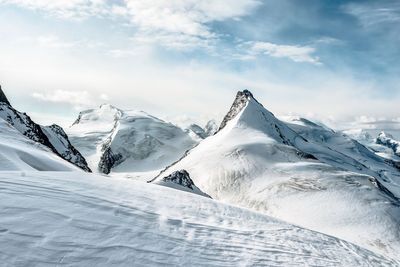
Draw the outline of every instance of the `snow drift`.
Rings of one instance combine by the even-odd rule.
[[[116,178],[112,179],[82,172],[69,173],[14,172],[0,174],[0,213],[0,262],[7,266],[164,266],[364,266],[396,266],[400,263],[339,239],[291,225],[260,214],[221,203],[210,199],[160,186]]]

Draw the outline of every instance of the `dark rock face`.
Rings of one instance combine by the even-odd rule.
[[[393,139],[393,136],[386,134],[383,132],[381,132],[377,138],[376,141],[376,143],[387,147],[393,150],[394,154],[400,157],[400,142],[397,141]]]
[[[10,105],[10,103],[7,98],[3,91],[2,90],[0,85],[0,103],[4,103],[8,105]]]
[[[44,133],[48,138],[50,142],[53,142],[53,145],[59,155],[64,159],[72,163],[87,172],[91,172],[91,170],[88,166],[85,158],[81,154],[70,142],[68,137],[63,128],[55,124],[49,126],[41,127]],[[57,146],[54,142],[58,142]]]
[[[181,171],[176,171],[171,174],[170,175],[163,178],[162,180],[165,182],[171,182],[188,188],[192,190],[194,189],[193,187],[195,186],[194,183],[190,177],[189,173],[185,170],[179,170]]]
[[[191,131],[196,134],[199,138],[204,139],[208,136],[203,128],[202,129],[199,125],[195,124],[191,124],[188,128],[187,131]]]
[[[8,122],[12,126],[22,133],[24,135],[33,141],[37,142],[45,146],[50,148],[52,150],[54,149],[47,137],[43,132],[40,126],[33,122],[29,116],[24,113],[20,113],[10,106],[4,103],[0,103],[0,116]]]
[[[121,154],[114,154],[110,147],[107,147],[101,157],[100,161],[98,165],[99,170],[101,173],[108,174],[110,173],[112,168],[121,162],[123,158]]]
[[[0,118],[2,118],[22,134],[33,141],[41,144],[47,147],[54,153],[65,160],[88,172],[91,172],[84,157],[71,145],[66,134],[60,126],[54,125],[47,127],[43,127],[35,123],[26,113],[22,113],[14,109],[9,103],[4,94],[0,88],[0,96],[3,101],[0,102]]]
[[[229,121],[236,117],[245,106],[250,98],[254,98],[251,92],[247,90],[243,90],[245,91],[239,91],[236,96],[235,100],[226,116],[224,118],[217,132],[223,129]]]

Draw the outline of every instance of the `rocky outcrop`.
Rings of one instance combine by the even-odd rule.
[[[395,155],[400,157],[400,142],[393,139],[393,136],[390,135],[383,132],[381,132],[378,136],[376,140],[376,142],[377,144],[385,146],[393,150],[393,151]]]
[[[185,170],[179,170],[181,171],[176,171],[171,174],[167,176],[162,179],[165,182],[170,182],[175,183],[182,186],[189,188],[193,190],[194,183],[190,177],[189,173]]]
[[[172,187],[176,189],[181,189],[181,190],[193,193],[210,198],[212,198],[211,197],[200,190],[194,183],[189,174],[186,170],[178,170],[180,171],[176,171],[169,175],[163,178],[157,184],[165,186]]]
[[[68,137],[63,128],[55,124],[49,126],[41,126],[42,130],[49,140],[59,155],[64,159],[72,163],[87,172],[91,172],[91,169],[89,168],[85,158],[81,154],[71,143]]]
[[[121,154],[119,154],[113,153],[112,149],[109,147],[107,148],[106,148],[100,159],[98,166],[98,168],[101,173],[108,174],[110,173],[112,168],[120,163],[121,163],[123,158]]]
[[[0,87],[0,103],[4,103],[10,105],[10,103],[7,98],[3,91],[2,92],[1,84]]]
[[[252,93],[248,90],[244,90],[238,92],[234,101],[229,111],[224,118],[217,132],[223,129],[229,121],[236,117],[240,112],[246,105],[247,104],[249,99],[253,97]]]

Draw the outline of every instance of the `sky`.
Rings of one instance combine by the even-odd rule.
[[[81,110],[95,107],[103,103],[110,103],[120,108],[142,110],[162,118],[173,120],[192,120],[202,123],[211,118],[220,120],[229,108],[238,90],[249,89],[266,108],[278,115],[296,115],[322,120],[343,121],[400,120],[400,0],[365,1],[285,0],[36,0],[0,0],[0,84],[14,106],[44,124],[55,122],[64,126],[72,123]]]

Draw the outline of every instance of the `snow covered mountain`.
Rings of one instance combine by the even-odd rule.
[[[0,171],[34,171],[32,170],[41,171],[75,171],[80,170],[76,166],[62,159],[46,146],[30,139],[22,134],[9,123],[4,120],[0,117]]]
[[[87,165],[83,157],[70,142],[62,128],[56,125],[45,127],[35,124],[28,116],[13,109],[0,89],[0,240],[0,262],[8,266],[65,265],[128,265],[151,266],[159,265],[208,266],[247,265],[254,266],[399,266],[400,164],[393,158],[384,157],[346,135],[302,118],[292,118],[281,121],[259,103],[248,90],[238,93],[232,106],[219,127],[213,121],[203,128],[193,125],[190,133],[141,111],[123,111],[108,104],[82,112],[69,130],[72,134],[71,141],[87,157],[90,166],[104,173],[113,173],[113,179],[80,171]],[[119,178],[121,173],[139,177],[155,176],[155,171],[160,173],[150,184]],[[394,151],[394,140],[382,135],[377,145]],[[197,143],[191,133],[196,134],[201,142]],[[243,209],[230,204],[252,209]]]
[[[46,127],[41,126],[32,121],[30,117],[26,113],[22,113],[14,109],[10,104],[1,88],[0,89],[0,117],[22,134],[33,141],[43,145],[50,149],[51,151],[65,160],[75,165],[85,171],[91,171],[86,162],[85,158],[73,147],[68,138],[68,137],[60,126],[54,125]]]
[[[118,178],[112,179],[82,172],[65,173],[61,172],[26,172],[22,174],[13,172],[0,172],[0,241],[0,263],[5,266],[183,266],[383,266],[399,266],[400,262],[394,259],[386,258],[360,247],[339,239],[291,225],[258,213],[224,204],[214,200],[160,186]]]
[[[352,129],[348,130],[342,131],[342,133],[357,141],[365,146],[370,150],[380,157],[387,159],[393,162],[400,162],[400,156],[396,154],[392,147],[386,145],[382,142],[377,140],[383,132],[386,140],[386,135],[392,136],[391,134],[384,132],[386,131],[381,131],[375,139],[370,133],[371,132],[361,129]],[[395,138],[389,138],[391,139],[396,142]]]
[[[399,196],[399,170],[395,162],[381,158],[357,142],[326,128],[305,120],[288,123],[279,120],[256,100],[249,91],[238,92],[232,107],[225,117],[217,133],[213,136],[206,139],[186,154],[183,158],[160,173],[153,181],[157,182],[164,177],[178,170],[185,169],[190,173],[192,179],[199,189],[216,199],[260,211],[272,216],[307,228],[339,237],[380,253],[395,257],[400,248],[400,241],[398,234],[400,213]]]
[[[87,159],[91,168],[100,172],[107,174],[111,172],[116,173],[135,173],[150,177],[156,172],[180,158],[185,151],[193,147],[197,143],[189,135],[180,128],[141,111],[123,111],[110,105],[105,104],[96,109],[87,110],[80,113],[78,118],[68,131],[71,141],[82,153]]]

